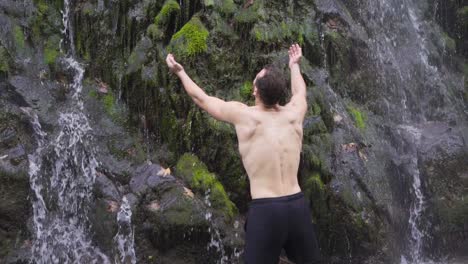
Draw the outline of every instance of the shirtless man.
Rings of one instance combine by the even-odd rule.
[[[255,99],[255,106],[250,107],[240,102],[227,102],[215,97],[209,96],[196,84],[190,78],[180,64],[176,62],[172,54],[168,55],[166,61],[169,69],[179,77],[186,91],[196,104],[216,119],[233,124],[236,130],[239,144],[239,150],[244,166],[249,177],[252,200],[249,205],[246,228],[246,242],[244,256],[245,264],[277,264],[282,249],[284,249],[289,259],[297,263],[317,263],[319,259],[319,252],[318,245],[312,225],[309,207],[299,186],[297,177],[303,133],[303,120],[307,110],[306,93],[306,85],[300,71],[299,63],[302,56],[300,45],[294,44],[289,48],[289,66],[291,73],[291,81],[292,97],[289,103],[280,107],[279,102],[285,94],[286,82],[280,71],[274,67],[268,66],[260,71],[253,82],[253,95]]]

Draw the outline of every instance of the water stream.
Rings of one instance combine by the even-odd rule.
[[[83,102],[81,98],[82,84],[85,70],[74,57],[73,32],[70,21],[71,4],[69,0],[65,0],[63,16],[64,29],[62,30],[64,37],[61,43],[61,51],[69,55],[64,59],[67,68],[73,72],[73,81],[70,86],[72,95],[66,111],[59,114],[59,132],[55,138],[50,138],[42,129],[38,116],[29,109],[23,110],[30,116],[37,143],[37,150],[29,156],[29,166],[30,186],[33,192],[32,200],[34,239],[32,246],[31,262],[36,264],[63,263],[97,263],[102,264],[111,263],[109,257],[105,254],[92,242],[88,215],[93,198],[93,189],[98,165],[93,145],[93,139],[90,133],[92,129],[87,118],[83,112]],[[127,200],[124,196],[117,218],[119,225],[119,231],[115,238],[120,258],[116,258],[116,263],[136,263],[135,253],[133,247],[133,233],[131,225],[131,211]]]

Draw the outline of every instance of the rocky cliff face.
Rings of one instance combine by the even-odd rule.
[[[0,0],[0,174],[2,181],[0,188],[0,260],[7,263],[21,263],[29,258],[36,237],[34,205],[39,197],[31,183],[31,157],[39,147],[33,117],[35,113],[48,142],[55,142],[61,130],[60,115],[71,111],[74,99],[76,71],[67,66],[66,58],[71,56],[81,63],[84,71],[79,98],[90,127],[84,144],[98,161],[91,189],[86,232],[92,245],[114,262],[120,251],[115,244],[116,234],[125,229],[117,218],[124,196],[131,208],[137,263],[229,263],[238,261],[242,242],[242,220],[248,200],[248,182],[238,154],[234,128],[213,119],[195,107],[176,79],[168,73],[163,59],[168,52],[175,53],[195,80],[209,93],[225,99],[252,103],[251,84],[256,73],[267,63],[287,64],[286,48],[294,41],[302,44],[305,55],[302,66],[308,87],[309,110],[304,125],[304,141],[299,174],[302,187],[310,201],[323,255],[331,263],[395,263],[403,260],[415,263],[461,255],[467,244],[468,200],[468,159],[467,8],[463,1],[338,1],[266,1],[206,0],[78,1],[70,3],[66,28],[60,11],[66,9],[65,2],[40,0],[21,2]],[[44,169],[41,177],[46,183],[52,171]],[[43,153],[44,164],[57,159]],[[132,263],[128,254],[123,263]]]

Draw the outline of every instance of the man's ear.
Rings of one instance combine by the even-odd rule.
[[[257,87],[255,86],[254,85],[252,95],[255,97],[257,93]]]

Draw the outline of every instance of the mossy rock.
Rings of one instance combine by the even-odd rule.
[[[313,172],[309,177],[305,179],[303,186],[304,192],[311,204],[312,215],[314,220],[314,222],[318,222],[318,219],[325,216],[328,212],[326,201],[326,194],[327,196],[326,187],[319,172]]]
[[[149,25],[146,31],[146,35],[151,39],[154,40],[162,40],[164,36],[164,32],[155,24],[151,24],[150,27]]]
[[[186,182],[190,183],[193,176],[194,172],[201,170],[203,171],[207,171],[207,169],[206,165],[201,162],[195,155],[189,154],[185,154],[183,155],[182,155],[177,163],[176,168],[177,175],[183,177],[183,178]]]
[[[299,22],[293,21],[289,21],[287,22],[283,21],[279,22],[274,20],[270,22],[260,22],[255,24],[250,33],[252,38],[258,42],[273,44],[280,44],[284,42],[296,42],[302,45],[304,44],[304,39],[305,35],[308,31],[306,30],[306,26]]]
[[[234,20],[238,23],[243,24],[247,24],[254,23],[259,20],[260,16],[258,13],[256,8],[249,8],[245,9],[239,9],[234,16]]]
[[[149,38],[145,37],[138,42],[127,60],[128,64],[126,73],[128,74],[136,72],[140,70],[145,62],[147,62],[148,58],[148,54],[153,45],[152,41]]]
[[[468,29],[468,5],[465,5],[464,7],[457,10],[457,20],[460,25],[466,29],[467,27]]]
[[[464,226],[468,221],[468,195],[467,195],[449,203],[449,202],[442,200],[437,201],[435,204],[435,208],[438,216],[441,223],[443,223],[444,229],[449,230],[463,230]]]
[[[355,126],[360,129],[362,130],[366,128],[366,124],[367,116],[357,108],[353,106],[348,106],[348,111],[352,117],[354,121]]]
[[[241,96],[243,100],[248,100],[252,98],[253,88],[253,83],[249,81],[244,82],[244,83],[240,89],[240,96]]]
[[[157,16],[155,17],[154,21],[155,25],[167,25],[171,19],[171,17],[179,17],[180,15],[181,10],[180,6],[178,2],[174,0],[167,0],[164,4]]]
[[[15,25],[13,29],[14,38],[15,40],[15,44],[18,49],[17,51],[21,51],[24,50],[25,46],[25,38],[23,30],[21,26]]]
[[[46,64],[51,65],[55,64],[56,60],[60,53],[59,47],[60,43],[60,39],[57,35],[53,35],[53,36],[47,39],[44,49],[44,61]]]
[[[10,58],[7,51],[4,47],[0,45],[0,74],[3,73],[8,74],[10,71]]]
[[[61,34],[62,24],[62,18],[60,12],[63,8],[62,6],[63,2],[55,2],[51,3],[44,0],[36,0],[36,11],[30,19],[29,23],[31,27],[31,35],[33,42],[40,42],[52,35]]]
[[[209,32],[208,31],[198,17],[194,16],[191,20],[184,25],[178,32],[174,34],[170,42],[169,50],[173,52],[177,55],[184,57],[192,57],[201,53],[204,53],[207,49],[207,40],[209,36]]]
[[[214,2],[214,6],[217,11],[223,14],[227,15],[235,13],[237,6],[234,2],[233,0],[218,0]]]
[[[444,42],[445,49],[449,52],[455,52],[456,50],[456,41],[447,34],[448,33],[443,32],[442,35]]]
[[[176,173],[186,181],[194,191],[201,195],[208,195],[211,205],[215,208],[224,212],[230,219],[237,213],[237,209],[234,204],[229,198],[223,186],[216,177],[215,174],[209,172],[205,164],[198,159],[195,155],[186,153],[179,160],[176,166]]]

